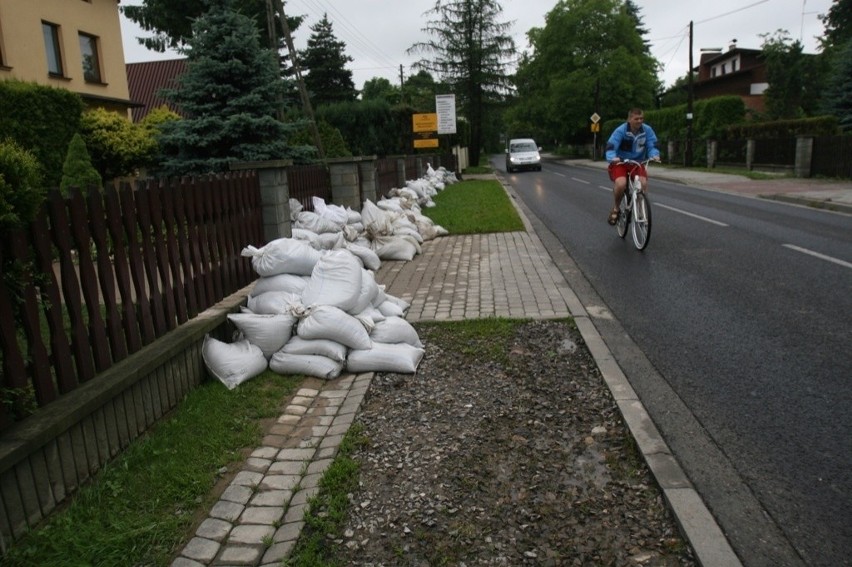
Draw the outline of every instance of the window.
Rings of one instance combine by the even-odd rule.
[[[80,49],[82,60],[82,68],[85,81],[89,82],[102,83],[101,79],[100,66],[98,52],[98,38],[84,33],[79,33],[79,39]]]
[[[60,47],[59,32],[59,26],[43,21],[42,26],[48,67],[48,71],[51,76],[63,76],[62,60]]]

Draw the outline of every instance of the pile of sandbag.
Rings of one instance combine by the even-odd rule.
[[[355,373],[373,371],[414,373],[424,353],[423,346],[415,330],[404,318],[408,303],[387,293],[375,280],[373,271],[362,258],[369,250],[362,250],[360,254],[344,247],[318,251],[305,239],[281,237],[260,248],[248,246],[241,253],[250,258],[253,268],[259,277],[242,311],[227,316],[237,330],[235,340],[229,343],[207,336],[202,347],[202,355],[208,370],[230,389],[268,369],[280,374],[300,374],[329,379],[337,377],[344,370]]]

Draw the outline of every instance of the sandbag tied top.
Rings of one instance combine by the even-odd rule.
[[[245,257],[250,257],[255,272],[260,276],[272,276],[285,273],[300,275],[311,275],[314,267],[322,254],[305,241],[289,238],[281,238],[271,241],[259,249],[252,246],[248,246],[242,250],[241,255]]]
[[[310,279],[301,296],[302,303],[307,306],[323,304],[335,306],[346,312],[350,312],[357,304],[362,291],[362,263],[353,253],[344,249],[323,252],[315,266]]]

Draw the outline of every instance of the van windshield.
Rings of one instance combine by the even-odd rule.
[[[524,142],[520,143],[510,144],[510,152],[514,153],[519,152],[530,152],[537,151],[537,148],[535,144],[531,142]]]

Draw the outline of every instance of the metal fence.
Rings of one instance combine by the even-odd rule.
[[[824,136],[814,138],[811,165],[811,176],[852,178],[852,135],[838,136]]]

